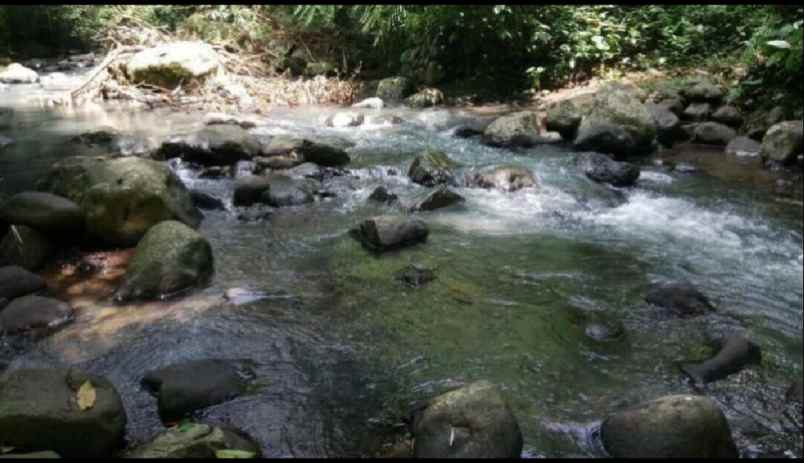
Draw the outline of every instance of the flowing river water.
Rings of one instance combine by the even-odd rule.
[[[64,277],[61,267],[47,270],[51,283],[77,308],[76,320],[56,333],[35,341],[0,338],[0,363],[9,367],[71,365],[108,377],[121,392],[128,416],[127,441],[137,443],[162,430],[154,399],[138,383],[146,371],[183,360],[209,358],[247,359],[256,374],[249,394],[204,410],[200,417],[208,422],[230,424],[254,436],[268,456],[361,456],[382,454],[403,432],[403,419],[413,403],[475,380],[486,379],[500,386],[522,427],[525,457],[600,456],[594,425],[611,412],[667,394],[702,393],[714,398],[725,412],[742,454],[802,456],[801,413],[791,413],[784,392],[802,372],[802,212],[800,204],[777,201],[771,193],[773,180],[749,162],[710,149],[692,147],[659,155],[694,160],[704,167],[697,175],[672,172],[645,160],[637,187],[616,191],[592,183],[575,170],[571,148],[550,144],[519,151],[492,148],[452,135],[456,127],[469,119],[487,117],[469,111],[388,109],[372,113],[399,115],[404,123],[343,129],[326,128],[321,121],[336,107],[299,107],[272,111],[254,132],[268,135],[290,133],[312,138],[337,137],[351,141],[351,178],[342,177],[338,196],[304,206],[277,209],[263,221],[242,221],[232,204],[233,179],[200,179],[197,172],[175,161],[170,163],[188,187],[216,195],[228,205],[226,211],[206,211],[200,230],[213,247],[216,272],[210,287],[173,301],[116,307],[107,296],[121,270],[109,262],[108,280],[77,281]],[[54,93],[59,86],[15,85],[0,92],[5,135],[17,141],[0,152],[0,192],[13,193],[31,188],[54,160],[94,150],[66,142],[73,135],[111,125],[133,141],[154,146],[169,135],[202,127],[202,115],[108,105],[69,109],[44,107],[36,102]],[[404,175],[414,155],[426,148],[442,149],[455,161],[472,166],[516,164],[532,169],[541,187],[513,192],[458,188],[467,201],[460,207],[419,214],[432,228],[427,243],[380,256],[371,255],[347,234],[349,228],[374,214],[399,212],[366,199],[379,184],[405,197],[423,189]],[[708,357],[707,340],[730,332],[742,332],[763,349],[763,363],[701,388],[688,384],[677,363]],[[716,313],[691,319],[677,319],[643,301],[649,283],[677,278],[690,280],[714,302]],[[598,342],[584,334],[584,323],[589,317],[623,325],[624,335],[614,341]],[[394,278],[409,263],[435,269],[436,280],[422,288],[409,288]],[[245,288],[259,297],[234,303],[222,297],[229,288]]]

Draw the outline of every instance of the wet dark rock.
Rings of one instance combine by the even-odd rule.
[[[762,141],[761,151],[761,155],[764,160],[784,164],[788,164],[793,163],[804,148],[803,138],[804,132],[804,122],[799,121],[787,121],[778,123],[769,128]]]
[[[458,126],[454,131],[454,136],[458,138],[468,138],[476,136],[482,135],[485,128],[480,127],[464,126]]]
[[[54,252],[56,249],[54,244],[45,236],[39,232],[29,227],[21,225],[12,225],[0,242],[0,266],[11,265],[15,265],[31,271],[39,269]]]
[[[691,101],[699,101],[718,102],[723,98],[724,94],[721,87],[708,81],[703,80],[701,81],[695,82],[691,85],[681,90],[681,94],[687,99]]]
[[[672,395],[643,403],[624,411],[613,414],[604,420],[601,427],[602,440],[607,453],[616,458],[737,458],[739,455],[732,437],[728,422],[716,403],[707,397],[690,395]]]
[[[81,209],[77,204],[70,200],[53,194],[40,192],[21,192],[0,204],[0,222],[29,226],[44,234],[62,238],[66,236],[73,237],[80,234],[84,226],[85,217]]]
[[[512,192],[525,188],[538,186],[532,171],[520,166],[495,166],[493,167],[484,168],[477,171],[470,171],[464,174],[464,181],[467,187],[476,187],[488,189],[494,188],[504,192]]]
[[[257,458],[261,457],[259,445],[246,435],[234,429],[199,423],[186,423],[168,429],[156,436],[153,440],[129,450],[123,456],[127,458],[196,458],[211,459],[224,458],[228,456],[244,458]]]
[[[611,320],[595,319],[589,319],[584,325],[584,334],[591,339],[598,342],[607,342],[619,340],[623,337],[625,331],[622,323]]]
[[[262,148],[258,138],[240,127],[232,125],[213,125],[191,134],[171,137],[161,145],[155,154],[156,159],[180,158],[185,161],[206,165],[231,165],[240,160],[248,160],[261,155]]]
[[[263,148],[262,163],[271,168],[290,168],[306,162],[311,162],[322,166],[333,167],[343,166],[350,162],[349,155],[340,147],[333,145],[315,142],[290,136],[274,136]]]
[[[378,186],[371,194],[368,199],[374,201],[387,204],[391,204],[398,200],[398,196],[389,192],[384,186]]]
[[[563,139],[570,141],[574,140],[582,118],[581,110],[570,100],[563,100],[547,108],[545,120],[545,125],[548,130],[555,131],[559,133]]]
[[[152,227],[138,244],[128,266],[121,286],[115,294],[115,300],[119,302],[134,300],[149,300],[162,298],[188,288],[206,284],[211,278],[214,272],[213,258],[210,243],[196,231],[177,221],[164,221]]]
[[[317,191],[319,184],[315,180],[309,179],[295,179],[281,175],[270,175],[268,180],[270,187],[262,193],[260,201],[273,207],[281,207],[296,206],[314,202],[314,192]]]
[[[414,89],[411,80],[405,77],[397,76],[383,79],[378,82],[375,96],[387,103],[396,103],[400,102],[406,97],[412,93]]]
[[[232,175],[232,170],[231,166],[209,166],[203,168],[199,174],[199,178],[217,178],[228,177]]]
[[[441,184],[455,185],[455,169],[459,167],[459,164],[449,158],[446,153],[439,151],[427,150],[416,156],[409,168],[408,175],[413,182],[426,186],[432,187]]]
[[[235,181],[234,189],[233,204],[236,206],[248,206],[262,201],[263,194],[270,189],[270,178],[265,176],[247,176],[239,178]]]
[[[647,302],[672,311],[677,315],[683,317],[689,317],[701,315],[715,310],[714,307],[704,295],[688,282],[665,282],[651,285],[645,297]]]
[[[413,426],[414,442],[414,454],[416,458],[519,458],[522,450],[523,440],[517,420],[497,387],[485,381],[479,381],[434,398],[415,417]]]
[[[615,161],[603,154],[591,152],[578,154],[576,158],[576,164],[580,170],[589,178],[597,182],[606,183],[619,187],[631,186],[635,184],[640,175],[640,169],[635,165],[628,163]]]
[[[711,105],[708,103],[692,103],[683,111],[682,117],[686,120],[694,121],[698,122],[706,120],[710,115],[712,111]]]
[[[685,133],[681,130],[679,118],[668,108],[660,104],[648,103],[645,105],[652,117],[656,126],[658,140],[665,145],[671,146],[676,142],[685,138]]]
[[[648,154],[654,150],[654,144],[656,137],[656,129],[653,118],[648,110],[639,100],[628,93],[610,90],[600,92],[596,95],[590,112],[581,122],[574,144],[577,149],[595,151],[614,155],[615,159]]]
[[[725,148],[725,153],[740,156],[759,156],[761,149],[761,144],[751,138],[742,136],[739,136],[732,139]]]
[[[112,384],[104,378],[87,374],[75,369],[23,369],[7,372],[0,379],[0,430],[4,445],[26,449],[50,449],[65,457],[93,457],[110,456],[122,446],[126,422],[126,414],[120,397]],[[88,381],[95,391],[95,400],[91,407],[82,410],[77,401],[77,391]]]
[[[427,226],[422,220],[403,216],[377,216],[364,221],[357,227],[349,231],[350,235],[362,244],[364,248],[376,252],[383,252],[410,246],[414,244],[426,241],[429,231]]]
[[[721,379],[738,372],[748,364],[759,364],[761,360],[761,352],[758,346],[742,336],[732,335],[719,340],[714,343],[719,352],[713,357],[701,363],[686,363],[681,365],[682,371],[697,383],[707,383]]]
[[[724,105],[717,109],[712,115],[712,119],[732,127],[739,127],[743,121],[742,115],[736,107],[729,105]]]
[[[111,147],[121,136],[120,132],[111,127],[104,127],[90,132],[86,132],[75,136],[70,139],[71,144],[72,143],[82,144],[90,146],[102,146]]]
[[[66,303],[50,298],[29,295],[17,298],[10,302],[0,313],[0,332],[17,333],[48,328],[54,328],[67,322],[71,318],[73,311]]]
[[[696,126],[694,132],[694,140],[701,143],[726,146],[733,139],[738,135],[735,130],[723,124],[715,122],[704,122]]]
[[[227,401],[245,392],[246,382],[241,375],[236,365],[229,361],[216,359],[204,359],[179,363],[147,373],[141,383],[154,394],[158,399],[159,414],[163,421],[173,421],[181,418],[196,410]]]
[[[191,190],[190,193],[193,204],[198,208],[204,210],[226,210],[223,201],[207,193],[197,190]]]
[[[418,288],[423,286],[434,280],[435,280],[435,274],[433,270],[412,263],[396,273],[396,279],[411,287]]]
[[[203,217],[193,205],[189,192],[180,179],[164,163],[133,157],[113,159],[80,156],[69,158],[55,164],[39,185],[40,189],[69,199],[80,205],[85,215],[85,230],[94,238],[106,244],[120,246],[133,246],[155,224],[165,220],[178,220],[191,227],[198,227]]]
[[[549,143],[554,141],[547,138],[541,127],[541,123],[537,113],[530,111],[522,111],[499,117],[486,127],[482,137],[481,142],[489,146],[502,147],[528,147],[543,143]]]
[[[5,299],[9,300],[31,294],[46,288],[46,281],[39,276],[19,266],[6,266],[0,268],[0,299]]]
[[[802,383],[802,379],[798,378],[789,388],[786,393],[786,400],[793,402],[804,403],[804,383]]]
[[[408,208],[411,211],[430,211],[453,206],[465,202],[465,198],[455,192],[445,185],[437,187],[435,190],[425,193],[422,197],[416,197]]]

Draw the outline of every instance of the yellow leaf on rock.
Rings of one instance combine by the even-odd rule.
[[[85,381],[80,387],[78,391],[76,396],[76,400],[78,405],[81,410],[87,410],[93,407],[95,403],[96,399],[96,392],[90,381]]]

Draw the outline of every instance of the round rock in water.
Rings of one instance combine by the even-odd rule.
[[[30,294],[45,288],[46,284],[44,279],[37,275],[28,271],[21,267],[17,266],[0,267],[0,299],[7,299],[9,300]]]
[[[4,445],[19,448],[52,450],[65,457],[97,457],[110,456],[123,445],[123,438],[127,419],[120,397],[112,384],[104,378],[87,374],[75,369],[23,369],[7,372],[0,379],[0,433]]]
[[[37,296],[25,296],[12,300],[0,313],[0,331],[11,333],[17,333],[36,329],[51,328],[64,324],[69,320],[73,312],[70,306],[64,302],[49,298]]]
[[[604,446],[607,452],[615,458],[735,458],[739,456],[727,421],[717,404],[707,397],[690,395],[672,395],[641,404],[608,417],[602,424],[601,433]]]
[[[523,440],[518,422],[497,387],[485,381],[479,381],[439,396],[432,400],[414,419],[414,453],[416,458],[519,458],[522,450]]]

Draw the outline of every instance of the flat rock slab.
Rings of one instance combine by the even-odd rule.
[[[194,411],[229,400],[243,393],[247,384],[241,375],[236,365],[230,361],[214,359],[206,359],[185,362],[173,365],[147,373],[142,381],[143,385],[154,393],[158,398],[159,415],[165,421],[175,420],[187,415]]]

